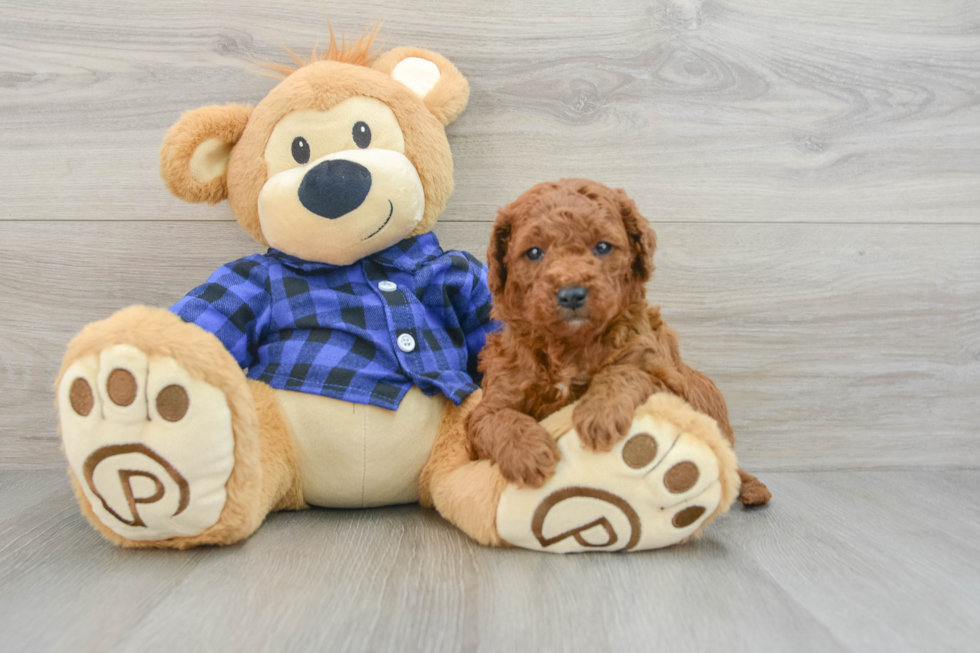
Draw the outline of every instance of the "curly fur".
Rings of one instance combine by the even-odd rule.
[[[606,452],[626,434],[635,411],[654,392],[669,392],[686,400],[691,406],[715,419],[726,439],[735,444],[724,398],[712,381],[681,361],[676,333],[661,320],[659,308],[646,304],[646,284],[652,275],[656,235],[626,193],[586,179],[565,179],[536,185],[498,213],[488,251],[489,283],[494,299],[493,317],[507,325],[505,329],[489,338],[480,363],[484,375],[484,399],[470,416],[466,429],[473,455],[496,462],[506,479],[524,485],[539,487],[553,474],[558,455],[554,439],[537,422],[575,401],[572,422],[585,446]],[[589,291],[585,305],[574,310],[559,306],[555,298],[560,288],[580,286]],[[764,485],[743,471],[742,502],[763,503],[770,497]],[[526,255],[533,247],[544,251],[542,259],[534,262]],[[613,246],[609,254],[597,254],[595,247],[602,241]]]

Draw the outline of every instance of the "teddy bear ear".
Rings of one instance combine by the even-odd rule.
[[[223,106],[208,106],[186,112],[168,132],[161,147],[160,156],[161,175],[170,191],[179,198],[188,202],[206,202],[214,204],[228,197],[226,173],[232,148],[240,139],[252,112],[252,107],[233,104]]]
[[[451,62],[437,53],[413,47],[401,47],[391,50],[382,56],[373,64],[373,68],[390,76],[412,90],[425,104],[430,111],[445,125],[453,121],[463,110],[467,104],[469,93],[468,82]]]

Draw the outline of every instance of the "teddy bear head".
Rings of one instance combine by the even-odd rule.
[[[227,198],[237,220],[258,242],[302,259],[344,266],[407,238],[431,231],[453,188],[453,163],[444,128],[465,108],[469,91],[467,81],[447,59],[433,52],[408,47],[396,48],[379,57],[371,49],[372,33],[349,47],[338,47],[332,36],[328,51],[294,67],[274,67],[285,78],[255,107],[239,105],[208,106],[185,113],[169,131],[161,148],[161,174],[172,193],[185,201],[216,203]]]

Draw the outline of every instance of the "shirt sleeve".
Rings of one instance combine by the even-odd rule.
[[[207,282],[194,289],[169,309],[187,322],[193,323],[218,337],[243,369],[254,365],[258,345],[270,321],[271,301],[268,269],[260,263],[261,256],[255,255],[224,265],[211,275]]]
[[[488,267],[471,255],[465,253],[465,258],[468,264],[468,287],[464,293],[468,300],[456,305],[463,310],[457,310],[460,325],[463,331],[467,349],[467,372],[477,385],[481,383],[481,375],[477,370],[480,351],[485,347],[487,335],[499,329],[499,324],[490,318],[492,299],[488,284]]]

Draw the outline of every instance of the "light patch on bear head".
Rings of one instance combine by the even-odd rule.
[[[391,72],[392,77],[408,87],[420,98],[424,98],[429,93],[439,80],[440,76],[439,68],[434,62],[417,57],[407,57],[398,63]]]

